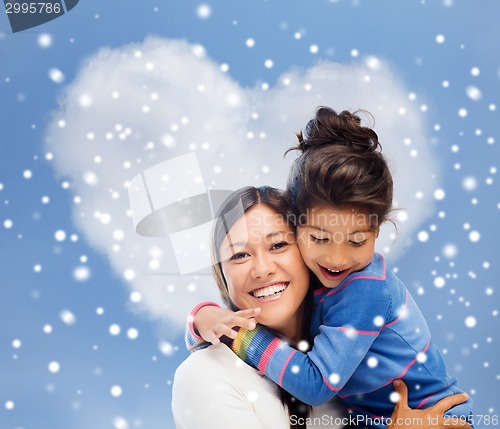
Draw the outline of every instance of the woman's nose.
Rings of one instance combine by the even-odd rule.
[[[253,278],[261,278],[266,277],[272,274],[276,271],[276,266],[273,260],[271,255],[255,255],[253,259],[252,274]]]

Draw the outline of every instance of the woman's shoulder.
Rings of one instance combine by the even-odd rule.
[[[221,368],[227,369],[228,368],[240,366],[239,362],[243,363],[226,345],[222,343],[216,346],[210,346],[192,353],[180,364],[176,371],[176,378],[180,376],[197,374],[201,373],[205,376],[210,377],[211,374],[215,376],[217,374],[211,371]],[[208,367],[211,370],[207,372]]]
[[[231,427],[269,429],[288,429],[288,417],[281,402],[275,385],[255,369],[243,362],[225,344],[219,344],[193,353],[179,366],[175,374],[172,392],[172,408],[177,427],[182,429]]]
[[[190,354],[186,360],[180,364],[175,373],[174,384],[190,382],[195,382],[199,384],[210,385],[215,384],[220,385],[227,384],[239,389],[244,390],[249,382],[259,384],[263,388],[268,388],[267,384],[274,385],[257,370],[238,358],[236,354],[232,352],[230,348],[221,342],[219,345],[213,345]]]

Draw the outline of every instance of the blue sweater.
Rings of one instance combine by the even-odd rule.
[[[346,408],[364,420],[366,416],[371,418],[390,417],[395,405],[390,399],[393,379],[402,378],[409,388],[409,404],[411,408],[426,408],[444,397],[461,392],[457,385],[456,378],[448,376],[442,356],[432,341],[425,319],[403,283],[387,268],[383,256],[376,253],[371,263],[361,271],[350,274],[339,286],[333,289],[321,288],[314,291],[314,307],[311,326],[311,338],[315,339],[312,350],[306,354],[298,351],[274,335],[271,331],[260,325],[253,331],[240,330],[232,349],[249,364],[257,368],[269,378],[302,401],[311,405],[321,405],[336,395]],[[454,407],[446,415],[467,418],[471,413],[471,399],[465,403]],[[373,420],[366,419],[368,427],[385,427],[385,425],[371,424]]]

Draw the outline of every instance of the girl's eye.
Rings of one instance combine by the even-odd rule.
[[[312,235],[311,234],[310,238],[312,242],[317,243],[326,243],[328,240],[328,238],[322,238],[316,237]]]
[[[359,247],[364,245],[365,243],[366,245],[367,240],[365,239],[366,240],[358,241],[349,241],[349,245],[350,244],[355,247]]]
[[[284,248],[289,245],[289,243],[285,241],[283,241],[281,242],[275,243],[271,246],[271,250],[279,250]]]
[[[231,256],[230,259],[232,261],[238,261],[243,259],[247,257],[248,255],[247,253],[243,252],[238,252]]]

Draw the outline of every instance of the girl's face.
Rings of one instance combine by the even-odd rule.
[[[295,233],[280,215],[265,205],[260,204],[253,207],[233,225],[220,246],[220,255],[222,267],[231,300],[241,309],[260,307],[261,311],[256,319],[260,323],[274,329],[292,340],[300,333],[299,325],[302,314],[301,306],[309,286],[309,272],[302,259],[295,238]]]
[[[322,206],[310,209],[306,224],[298,227],[298,244],[304,261],[309,268],[318,278],[323,285],[328,288],[336,288],[350,273],[362,270],[370,263],[374,255],[375,241],[378,235],[378,230],[373,229],[371,221],[374,216],[354,209],[341,209],[331,206]]]

